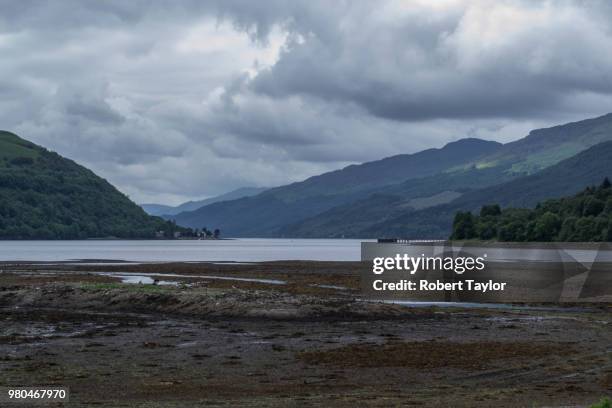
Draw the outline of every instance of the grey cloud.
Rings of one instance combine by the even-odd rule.
[[[125,119],[118,113],[112,109],[106,101],[98,99],[91,98],[87,96],[79,95],[73,95],[64,105],[65,111],[68,115],[75,116],[85,119],[101,123],[118,124],[122,123]]]
[[[280,98],[295,95],[311,95],[322,99],[356,103],[373,115],[394,120],[409,121],[443,118],[531,117],[551,114],[566,106],[566,100],[580,93],[612,93],[612,57],[600,51],[612,47],[612,20],[599,17],[601,12],[597,4],[577,6],[570,3],[559,3],[557,11],[547,2],[528,5],[522,11],[528,20],[530,13],[551,13],[550,18],[536,19],[529,28],[522,21],[514,22],[495,17],[496,9],[521,3],[505,2],[495,6],[467,7],[463,14],[451,13],[446,18],[427,20],[422,15],[409,13],[382,27],[380,22],[362,19],[361,9],[351,15],[355,17],[332,38],[309,37],[302,43],[293,43],[274,66],[258,75],[251,83],[254,91]],[[478,36],[474,14],[498,24],[499,34],[489,33],[491,41],[499,41],[498,47],[488,47],[486,35]],[[562,17],[573,10],[572,19]],[[519,23],[519,29],[512,29],[512,23]]]
[[[508,141],[525,135],[529,129],[606,113],[612,105],[612,56],[605,51],[612,47],[612,8],[608,2],[463,1],[444,3],[422,1],[402,2],[201,0],[18,1],[0,0],[0,125],[91,167],[139,201],[180,200],[217,194],[244,185],[266,186],[294,181],[352,163],[439,146],[467,135]],[[270,55],[280,45],[277,59]]]

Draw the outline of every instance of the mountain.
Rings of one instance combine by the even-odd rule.
[[[254,196],[268,189],[267,187],[260,188],[254,187],[242,187],[224,194],[206,199],[195,201],[189,201],[174,207],[160,204],[141,204],[141,206],[149,215],[160,216],[168,215],[168,216],[178,214],[182,212],[194,211],[201,207],[218,202],[234,200],[240,198]]]
[[[174,209],[177,208],[167,205],[151,203],[147,203],[145,204],[140,204],[140,206],[148,215],[155,216],[161,216],[165,214],[172,214]]]
[[[430,149],[410,155],[399,155],[376,161],[347,167],[299,182],[269,190],[254,197],[205,206],[196,211],[178,214],[174,218],[179,224],[193,227],[209,225],[221,228],[226,234],[237,236],[299,237],[372,237],[394,233],[404,237],[406,233],[421,235],[443,235],[447,233],[448,214],[439,220],[427,218],[429,208],[435,208],[466,199],[483,200],[476,191],[537,173],[602,142],[612,140],[612,113],[600,117],[532,131],[526,137],[504,145],[477,139],[464,139],[451,143],[440,149]],[[413,213],[426,218],[407,224],[403,221],[397,225],[416,225],[417,229],[404,231],[391,228],[397,220],[411,218]],[[561,194],[562,190],[542,191],[548,194]]]
[[[441,173],[431,176],[408,181],[380,189],[368,196],[346,204],[335,207],[309,218],[286,225],[279,231],[282,236],[307,238],[322,237],[334,238],[351,237],[361,238],[362,231],[372,225],[410,212],[451,202],[466,193],[473,190],[474,186],[482,187],[496,184],[515,177],[499,168],[487,168],[478,170],[472,168],[465,170],[458,170],[451,172]]]
[[[258,195],[237,200],[214,203],[190,212],[184,212],[172,217],[179,225],[194,227],[210,226],[221,229],[226,236],[278,236],[281,228],[286,225],[315,215],[337,206],[352,202],[367,196],[378,189],[408,180],[435,175],[456,167],[460,167],[494,152],[502,146],[500,143],[475,139],[464,139],[449,144],[439,149],[430,149],[414,154],[403,154],[372,162],[351,166],[310,178],[304,181],[270,189]]]
[[[333,208],[309,218],[284,226],[280,231],[281,236],[300,237],[369,237],[391,233],[374,226],[380,225],[386,228],[399,217],[410,217],[412,213],[420,217],[427,215],[428,211],[416,211],[426,208],[448,203],[454,200],[462,201],[459,197],[473,191],[505,182],[538,172],[553,164],[568,158],[604,140],[612,140],[612,113],[600,117],[549,128],[534,130],[527,137],[504,145],[490,154],[441,174],[393,185],[377,191],[373,195]],[[428,219],[418,223],[418,229],[410,232],[417,235],[444,234],[446,230],[436,227],[437,220]],[[554,197],[564,191],[550,191],[542,190],[544,197]],[[467,195],[475,201],[477,208],[484,197],[475,195]],[[449,222],[449,214],[440,218],[442,225]]]
[[[349,194],[360,191],[367,191],[408,180],[435,174],[469,163],[494,152],[502,146],[500,143],[473,138],[468,138],[449,143],[442,148],[432,148],[413,154],[403,154],[357,165],[351,165],[342,169],[309,178],[304,181],[273,189],[270,194],[286,201],[293,201],[307,197],[327,195]]]
[[[531,174],[565,159],[575,155],[587,148],[602,142],[612,140],[612,113],[599,117],[531,131],[527,137],[505,144],[502,148],[476,163],[477,167],[511,166],[509,171],[520,174],[524,173]]]
[[[106,181],[87,169],[72,161],[23,139],[10,132],[0,131],[0,239],[66,239],[116,237],[127,238],[154,238],[156,231],[173,229],[173,225],[159,218],[148,216],[144,211]]]
[[[453,219],[458,211],[478,211],[483,205],[498,204],[503,207],[534,207],[537,203],[548,199],[569,196],[582,190],[585,186],[598,184],[606,177],[612,176],[612,141],[598,144],[568,159],[562,161],[537,173],[512,180],[507,182],[470,192],[449,203],[421,210],[408,212],[393,218],[367,226],[358,232],[364,236],[389,237],[446,238],[450,235]]]

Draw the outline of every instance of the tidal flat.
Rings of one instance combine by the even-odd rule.
[[[404,305],[361,301],[359,289],[359,262],[297,262],[229,263],[72,263],[68,264],[22,263],[0,264],[0,387],[63,386],[70,387],[70,402],[64,406],[89,407],[314,406],[442,406],[491,407],[588,406],[612,394],[612,311],[610,304],[544,305],[540,308],[516,307],[495,309],[472,307],[408,307]]]

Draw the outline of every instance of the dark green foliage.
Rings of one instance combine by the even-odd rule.
[[[501,209],[499,205],[497,204],[493,204],[495,205],[484,205],[481,210],[480,215],[482,217],[493,216],[497,216],[501,214]]]
[[[589,187],[582,192],[574,196],[560,199],[548,200],[537,205],[535,209],[509,209],[498,211],[499,207],[488,205],[483,207],[479,217],[473,216],[468,212],[456,212],[451,239],[460,240],[470,239],[527,242],[533,241],[542,242],[560,241],[565,242],[589,242],[612,241],[612,214],[609,210],[609,204],[612,197],[612,188],[605,182],[599,187]]]
[[[533,221],[533,237],[535,241],[543,241],[548,242],[553,240],[558,234],[560,230],[562,221],[560,217],[556,214],[551,212],[546,212],[540,216],[540,217]]]
[[[471,239],[471,237],[475,236],[476,234],[474,219],[473,215],[469,212],[458,212],[455,218],[453,225],[453,234],[452,239],[458,240]]]
[[[172,237],[176,231],[189,235],[189,231],[172,223],[156,217],[151,217],[106,181],[87,169],[59,155],[32,144],[8,132],[0,132],[0,219],[0,239],[77,239],[110,237],[127,238],[155,238],[161,230],[164,236]]]

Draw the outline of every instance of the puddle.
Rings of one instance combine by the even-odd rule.
[[[189,341],[191,342],[187,342],[181,343],[176,345],[177,348],[193,347],[197,345],[198,345],[199,342],[197,341]]]
[[[256,263],[252,262],[236,262],[228,261],[224,261],[222,262],[212,262],[212,264],[217,265],[256,265]]]
[[[335,285],[317,284],[311,284],[308,286],[315,287],[326,289],[342,290],[344,291],[349,289],[348,287]]]
[[[104,275],[120,278],[122,283],[133,284],[153,284],[165,286],[177,286],[181,283],[177,281],[156,280],[148,276],[142,275],[134,275],[112,274],[109,273]]]
[[[501,317],[498,316],[494,317],[489,317],[484,320],[489,321],[503,323],[526,322],[541,322],[547,320],[559,319],[562,317],[552,316],[533,316],[507,317]],[[579,319],[574,319],[577,320]]]
[[[403,306],[415,308],[432,307],[445,307],[452,308],[456,307],[461,308],[477,308],[500,309],[513,309],[517,308],[516,306],[509,304],[480,303],[460,302],[427,301],[407,301],[385,300],[368,300],[362,299],[361,301],[378,303],[395,304]],[[519,307],[520,308],[528,308],[526,307]]]
[[[126,266],[124,265],[135,266],[142,265],[157,264],[154,262],[147,263],[139,262],[106,262],[102,261],[98,262],[82,262],[77,261],[70,263],[71,262],[57,264],[62,265],[93,266]]]
[[[425,301],[407,301],[385,300],[377,300],[359,299],[359,301],[379,303],[395,304],[408,307],[417,308],[430,307],[453,308],[489,309],[508,310],[524,310],[547,311],[569,312],[582,311],[587,311],[586,309],[580,308],[573,308],[529,306],[498,303],[483,303],[461,302],[447,302]]]
[[[252,278],[230,277],[210,275],[186,275],[167,273],[141,273],[119,272],[73,271],[30,271],[24,270],[22,271],[11,271],[6,273],[15,273],[32,276],[51,276],[61,274],[90,274],[114,277],[122,279],[122,283],[139,284],[137,283],[148,284],[154,284],[154,279],[150,277],[182,278],[180,279],[209,279],[259,283],[275,285],[285,285],[288,283],[283,280]],[[177,286],[182,282],[171,280],[159,280],[157,285],[172,285]]]
[[[150,278],[151,276],[158,277],[171,277],[187,279],[209,279],[233,281],[250,282],[278,285],[284,285],[288,282],[282,280],[250,278],[228,277],[209,275],[185,275],[166,273],[156,273],[138,274],[115,272],[89,272],[94,274],[106,276],[118,277],[122,279],[135,278],[141,278],[150,279],[152,284],[154,280]],[[133,282],[125,282],[128,283],[135,283]]]
[[[146,262],[148,263],[140,262],[118,261],[88,261],[84,262],[77,260],[70,260],[63,262],[37,262],[33,263],[29,262],[21,262],[13,264],[3,263],[3,266],[7,267],[18,266],[32,266],[36,267],[53,266],[114,266],[139,265],[156,264],[156,262]]]

